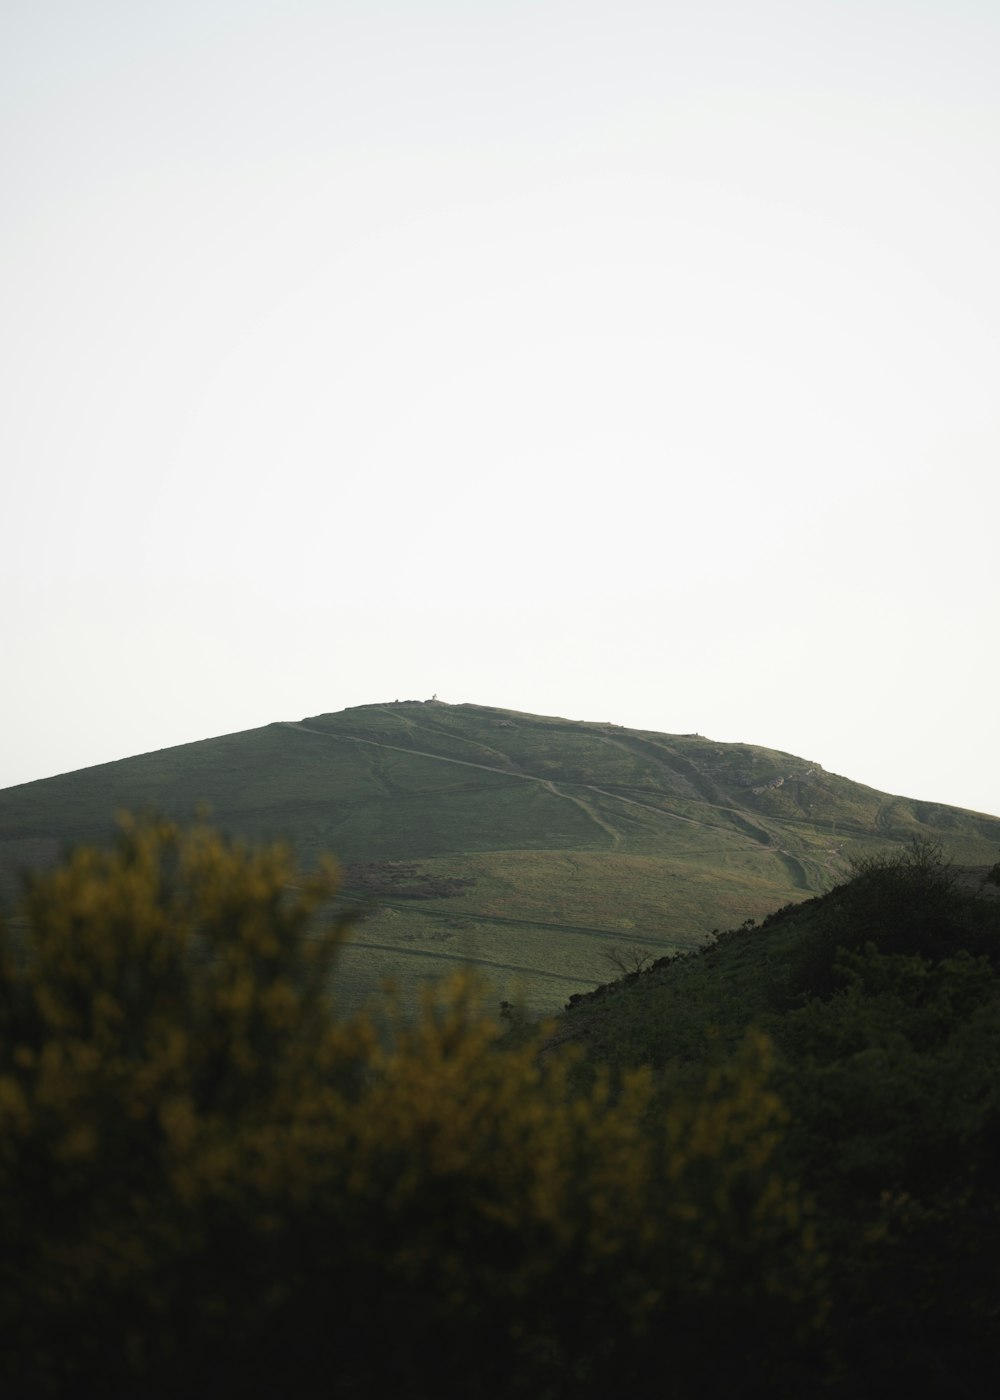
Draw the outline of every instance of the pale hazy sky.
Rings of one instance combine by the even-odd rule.
[[[376,701],[430,696],[770,745],[885,790],[1000,813],[997,721],[1000,461],[1000,5],[994,0],[479,0],[4,0],[0,3],[2,471],[0,786],[269,722]]]

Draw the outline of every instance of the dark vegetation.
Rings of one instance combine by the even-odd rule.
[[[471,879],[436,877],[422,872],[413,862],[361,862],[346,866],[343,875],[344,892],[355,900],[376,897],[424,900],[453,898],[474,885],[475,881]]]
[[[589,1046],[588,1071],[599,1065],[617,1074],[639,1062],[653,1065],[664,1104],[680,1085],[695,1091],[730,1061],[750,1025],[767,1035],[776,1055],[772,1085],[788,1114],[775,1162],[807,1199],[826,1273],[825,1347],[814,1357],[816,1394],[876,1396],[901,1385],[921,1395],[985,1397],[995,1393],[1000,1366],[1000,904],[995,894],[996,866],[975,873],[951,866],[934,844],[916,841],[909,851],[859,859],[846,882],[828,895],[719,936],[710,948],[628,976],[573,1004],[560,1032]]]
[[[900,1385],[919,1396],[995,1395],[1000,1301],[1000,904],[986,869],[973,881],[926,843],[860,861],[851,880],[831,893],[717,937],[705,951],[637,968],[545,1029],[531,1028],[510,1003],[498,1020],[466,974],[427,994],[416,1012],[384,1000],[370,1012],[336,1017],[328,1001],[350,916],[328,917],[337,872],[299,873],[286,847],[244,847],[205,829],[149,821],[127,824],[112,850],[79,849],[56,869],[30,879],[0,948],[0,1301],[2,1393],[15,1396],[203,1397],[551,1397],[881,1396]]]

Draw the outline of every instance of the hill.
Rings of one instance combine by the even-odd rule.
[[[1000,841],[1000,819],[882,793],[827,772],[815,762],[748,744],[724,744],[696,735],[669,735],[467,704],[449,705],[434,701],[364,706],[206,740],[0,791],[0,880],[10,894],[18,868],[51,864],[64,844],[107,839],[117,810],[151,808],[185,819],[206,803],[219,827],[248,838],[287,838],[304,864],[331,850],[345,866],[345,897],[370,909],[345,956],[339,980],[345,1002],[355,1003],[388,974],[410,993],[421,979],[467,961],[480,966],[502,997],[521,997],[531,1011],[550,1011],[607,976],[607,946],[623,945],[654,957],[700,946],[713,930],[825,892],[843,875],[849,855],[906,844],[915,836],[935,839],[956,860],[975,865],[994,860]]]

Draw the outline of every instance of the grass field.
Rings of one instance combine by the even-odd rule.
[[[672,736],[475,706],[413,703],[364,706],[182,746],[0,791],[0,877],[10,895],[17,868],[50,864],[65,843],[106,840],[118,810],[154,809],[185,820],[206,803],[217,825],[249,839],[287,839],[305,867],[332,851],[345,866],[345,897],[368,911],[338,971],[338,994],[344,1005],[355,1005],[388,976],[409,999],[423,979],[467,962],[481,969],[496,999],[520,1000],[530,1013],[548,1013],[608,976],[603,951],[610,945],[635,945],[656,955],[698,946],[710,933],[829,889],[852,855],[929,835],[961,862],[993,861],[1000,842],[1000,819],[877,793],[794,756],[745,744],[720,744],[699,736]]]

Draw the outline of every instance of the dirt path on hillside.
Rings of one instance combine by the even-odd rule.
[[[711,790],[716,797],[720,795],[709,779],[696,782],[696,771],[693,764],[652,740],[635,740],[636,744],[645,746],[637,750],[631,743],[606,735],[603,741],[631,754],[635,752],[645,753],[646,748],[660,750],[652,756],[666,771],[691,781],[707,805],[718,811],[728,813],[744,831],[760,840],[761,847],[770,854],[777,856],[791,876],[795,886],[808,891],[812,889],[804,861],[781,845],[778,835],[759,819],[751,820],[745,812],[709,799],[706,789]],[[719,828],[696,819],[664,812],[675,819],[702,826],[719,834]],[[654,811],[663,811],[636,800],[605,792],[604,795]],[[832,860],[827,860],[824,864],[833,872],[834,868]],[[591,788],[601,792],[605,790]]]
[[[388,749],[408,755],[428,757],[437,761],[471,767],[499,774],[506,777],[537,782],[543,781],[535,776],[468,760],[459,759],[431,752],[364,738],[357,736],[337,733],[331,730],[317,729],[298,722],[281,722],[283,726],[342,742],[371,745],[375,747]]]
[[[283,726],[342,742],[366,745],[490,772],[503,776],[539,784],[555,796],[580,808],[594,824],[608,836],[612,849],[620,849],[624,843],[623,834],[601,816],[594,806],[584,798],[561,791],[552,780],[521,771],[515,767],[504,767],[460,759],[427,751],[312,727],[300,722],[284,721]],[[667,818],[700,826],[721,838],[730,833],[715,825],[649,805],[635,799],[608,792],[593,784],[573,784],[603,797],[634,805]],[[749,822],[745,815],[734,808],[708,803],[715,810],[727,813],[743,826],[759,832],[767,838],[767,843],[760,842],[760,848],[772,854],[797,861],[795,857],[781,848],[774,834],[763,827]],[[427,732],[440,732],[450,738],[457,737],[408,720],[413,728],[422,728]],[[514,762],[500,750],[490,750],[509,763]],[[627,751],[628,747],[615,740],[609,740]]]
[[[598,826],[610,836],[612,844],[612,849],[619,849],[623,842],[622,834],[608,823],[604,821],[592,805],[582,798],[561,792],[551,780],[537,779],[542,785],[556,796],[563,798],[575,804]]]
[[[513,963],[498,962],[491,959],[474,956],[465,952],[450,952],[441,950],[379,942],[367,942],[357,938],[354,945],[359,949],[368,949],[391,953],[395,956],[414,957],[456,963],[463,967],[471,965],[479,966],[497,973],[519,974],[531,977],[563,982],[575,988],[586,987],[586,978],[580,976],[553,972],[535,966]]]
[[[481,753],[491,754],[508,766],[500,770],[524,775],[521,767],[511,759],[508,754],[475,740],[471,740],[439,727],[418,722],[406,716],[394,713],[390,707],[381,706],[382,711],[399,720],[410,728],[433,734],[440,735],[452,741],[465,744],[476,749]]]
[[[718,835],[735,835],[735,832],[728,832],[720,826],[685,816],[663,808],[599,788],[588,784],[589,789],[613,800],[636,806],[644,810],[649,811],[666,818],[700,826]]]
[[[424,756],[437,761],[459,765],[499,774],[506,777],[537,783],[556,796],[580,808],[610,839],[612,849],[619,849],[623,841],[622,835],[602,818],[586,800],[560,791],[552,781],[534,775],[474,762],[360,737],[316,729],[299,722],[281,722],[286,727],[344,742],[369,745],[392,750],[408,755]]]

